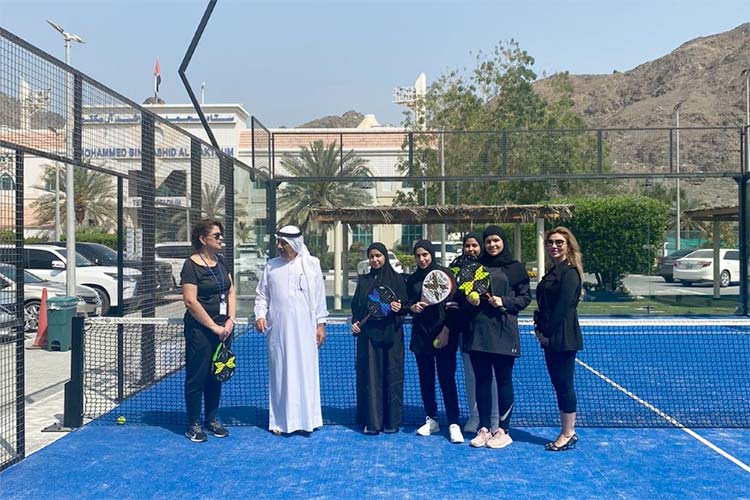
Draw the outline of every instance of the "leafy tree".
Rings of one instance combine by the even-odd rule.
[[[278,207],[284,214],[279,221],[279,225],[294,224],[304,231],[314,231],[324,234],[328,225],[314,223],[311,218],[311,209],[321,207],[328,208],[362,206],[369,204],[373,200],[369,190],[373,187],[372,183],[358,182],[341,182],[322,181],[318,182],[288,183],[279,188]],[[327,144],[319,140],[312,143],[309,148],[304,146],[300,150],[298,156],[286,156],[281,159],[281,164],[291,176],[308,178],[315,177],[363,177],[372,175],[367,166],[367,161],[350,151],[342,155],[338,145],[334,142]],[[325,253],[325,248],[321,248],[320,254]]]
[[[74,171],[74,206],[75,218],[77,227],[98,227],[106,230],[114,227],[116,211],[116,189],[111,175],[75,166]],[[46,193],[32,203],[31,207],[35,209],[37,218],[41,224],[54,224],[55,216],[55,193]],[[60,192],[59,194],[61,225],[64,229],[67,223],[66,210],[66,178],[64,172],[60,172],[59,181]],[[36,186],[40,189],[46,189],[46,186],[55,185],[55,165],[47,165],[42,175],[42,186]]]
[[[623,277],[629,273],[645,273],[651,266],[661,245],[669,211],[668,206],[661,202],[647,197],[614,196],[608,197],[574,200],[575,208],[570,225],[582,248],[585,270],[596,275],[598,285],[609,291],[615,291],[621,286]]]
[[[514,41],[498,44],[490,54],[478,53],[475,68],[469,72],[454,70],[440,76],[430,87],[423,101],[417,104],[424,110],[424,119],[417,124],[408,115],[404,124],[414,130],[415,151],[412,165],[401,164],[402,171],[411,168],[416,175],[439,175],[439,135],[418,130],[432,130],[461,131],[444,135],[446,175],[474,175],[480,177],[488,175],[539,176],[590,171],[597,165],[596,137],[593,133],[584,131],[584,120],[573,110],[572,87],[566,72],[548,79],[546,100],[535,92],[533,86],[536,76],[532,68],[534,59]],[[528,180],[508,182],[464,182],[462,189],[447,191],[446,203],[485,204],[533,203],[559,196],[578,195],[588,191],[592,184],[568,181],[549,182]],[[396,203],[412,203],[417,197],[421,201],[426,193],[430,205],[437,201],[438,186],[428,186],[418,195],[408,193],[396,199]],[[410,186],[418,190],[421,186]]]

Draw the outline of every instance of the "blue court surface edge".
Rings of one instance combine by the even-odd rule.
[[[127,424],[123,425],[87,425],[0,473],[0,499],[32,498],[303,498],[307,499],[350,498],[432,499],[437,498],[608,498],[629,499],[652,498],[699,499],[750,498],[749,447],[750,429],[697,429],[699,435],[743,464],[735,463],[685,431],[677,428],[645,429],[580,428],[577,449],[559,453],[544,451],[544,444],[556,436],[556,428],[512,428],[513,445],[501,450],[472,449],[467,442],[461,445],[449,443],[445,425],[440,433],[426,438],[415,435],[413,426],[391,435],[365,436],[358,429],[342,426],[325,426],[310,435],[275,436],[259,426],[230,428],[231,436],[223,440],[210,436],[208,443],[192,443],[182,436],[183,428]]]

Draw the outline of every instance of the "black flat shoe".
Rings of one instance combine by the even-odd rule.
[[[395,427],[397,428],[386,428],[382,431],[387,434],[392,434],[397,433],[399,432],[399,428]]]
[[[567,443],[561,446],[557,446],[554,442],[550,442],[545,445],[545,450],[550,451],[557,452],[570,450],[575,448],[576,444],[578,441],[578,437],[575,433],[569,437]]]
[[[371,429],[366,426],[363,431],[364,434],[367,435],[375,435],[379,434],[379,430],[373,429]]]

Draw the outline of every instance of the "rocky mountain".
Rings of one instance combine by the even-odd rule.
[[[750,67],[750,22],[729,31],[695,39],[685,43],[663,57],[640,65],[628,71],[606,75],[569,75],[574,91],[575,108],[591,127],[674,127],[675,120],[674,105],[681,103],[680,126],[740,126],[744,123],[745,98],[744,77],[740,76],[743,69]],[[549,79],[542,79],[535,84],[536,90],[543,96],[550,96]]]
[[[739,169],[739,131],[745,120],[745,77],[740,73],[750,66],[750,22],[729,31],[688,41],[666,55],[627,71],[604,75],[568,75],[572,86],[574,107],[590,128],[626,128],[675,127],[676,117],[675,106],[680,105],[680,127],[735,127],[734,130],[681,130],[680,135],[680,171],[705,172]],[[670,160],[669,132],[653,130],[604,132],[607,160],[618,172],[668,171]],[[736,203],[736,189],[732,180],[692,181],[697,186],[686,186],[701,205],[716,206]],[[535,82],[535,90],[548,100],[555,97],[549,77]],[[676,144],[672,143],[672,162],[676,163]]]
[[[351,109],[340,116],[331,115],[316,119],[298,126],[297,128],[355,128],[361,123],[365,116],[365,115]]]

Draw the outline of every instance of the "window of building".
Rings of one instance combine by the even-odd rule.
[[[373,243],[373,225],[363,225],[357,224],[351,226],[352,238],[352,242],[359,242],[363,248],[366,248]]]
[[[10,191],[15,190],[15,183],[13,178],[9,173],[4,173],[0,175],[0,190],[5,191]]]
[[[401,243],[403,246],[410,247],[418,240],[422,239],[422,234],[423,226],[420,224],[406,224],[402,226],[402,234]]]

